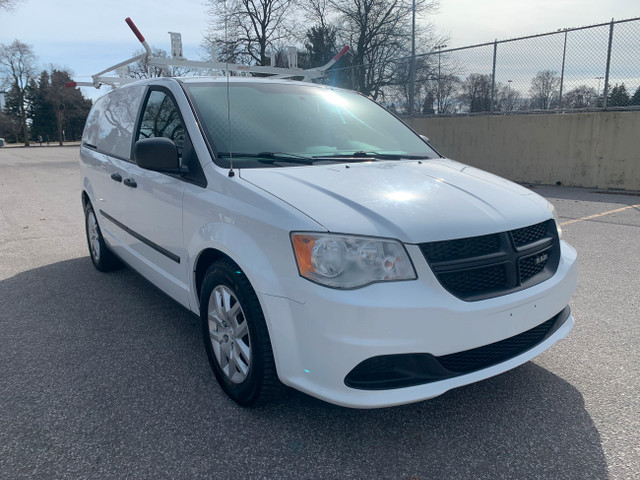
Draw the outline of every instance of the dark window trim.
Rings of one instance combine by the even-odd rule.
[[[218,161],[218,151],[209,135],[208,131],[204,128],[202,120],[201,121],[202,116],[197,106],[193,100],[191,93],[184,83],[179,81],[179,84],[190,106],[199,129],[207,147],[214,164],[218,167],[226,169],[230,168],[219,164]]]
[[[132,134],[130,149],[130,154],[131,162],[135,164],[134,153],[134,149],[137,138],[141,125],[143,117],[149,98],[151,90],[151,86],[146,86],[144,93],[144,97],[137,115]]]
[[[168,258],[173,261],[180,264],[180,257],[161,246],[141,235],[125,225],[120,222],[102,210],[99,210],[100,214],[120,228],[145,244]]]

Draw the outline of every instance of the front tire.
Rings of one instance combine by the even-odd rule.
[[[221,387],[229,397],[239,404],[247,407],[262,403],[271,399],[282,389],[277,376],[270,339],[262,310],[254,290],[241,269],[228,259],[215,261],[205,273],[200,301],[200,311],[204,344],[210,364]]]
[[[91,204],[88,201],[85,207],[85,229],[88,246],[91,259],[96,269],[103,272],[111,271],[121,267],[121,263],[117,257],[111,252],[107,246],[101,233],[99,225],[97,221],[96,215]]]

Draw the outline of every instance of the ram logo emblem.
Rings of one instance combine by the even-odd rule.
[[[537,265],[542,264],[540,263],[546,262],[549,256],[548,253],[544,253],[544,254],[537,256],[534,260],[534,264]]]

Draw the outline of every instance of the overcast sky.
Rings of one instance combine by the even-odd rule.
[[[74,73],[76,80],[88,81],[91,74],[131,56],[140,46],[124,21],[124,17],[131,17],[151,45],[170,50],[169,31],[181,32],[185,57],[198,60],[202,52],[198,49],[208,20],[203,0],[181,0],[172,2],[160,0],[23,0],[13,12],[0,11],[0,43],[9,44],[16,38],[33,46],[39,66],[46,69],[50,64],[68,68]],[[640,0],[441,0],[439,12],[431,17],[438,33],[449,36],[449,48],[551,31],[567,27],[574,27],[606,22],[612,19],[640,17]],[[94,99],[100,94],[94,89],[83,89],[84,94]]]

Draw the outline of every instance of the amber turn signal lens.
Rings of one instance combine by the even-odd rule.
[[[315,238],[302,234],[296,234],[292,236],[293,246],[300,274],[304,276],[314,271],[311,263],[312,251],[315,244]]]

